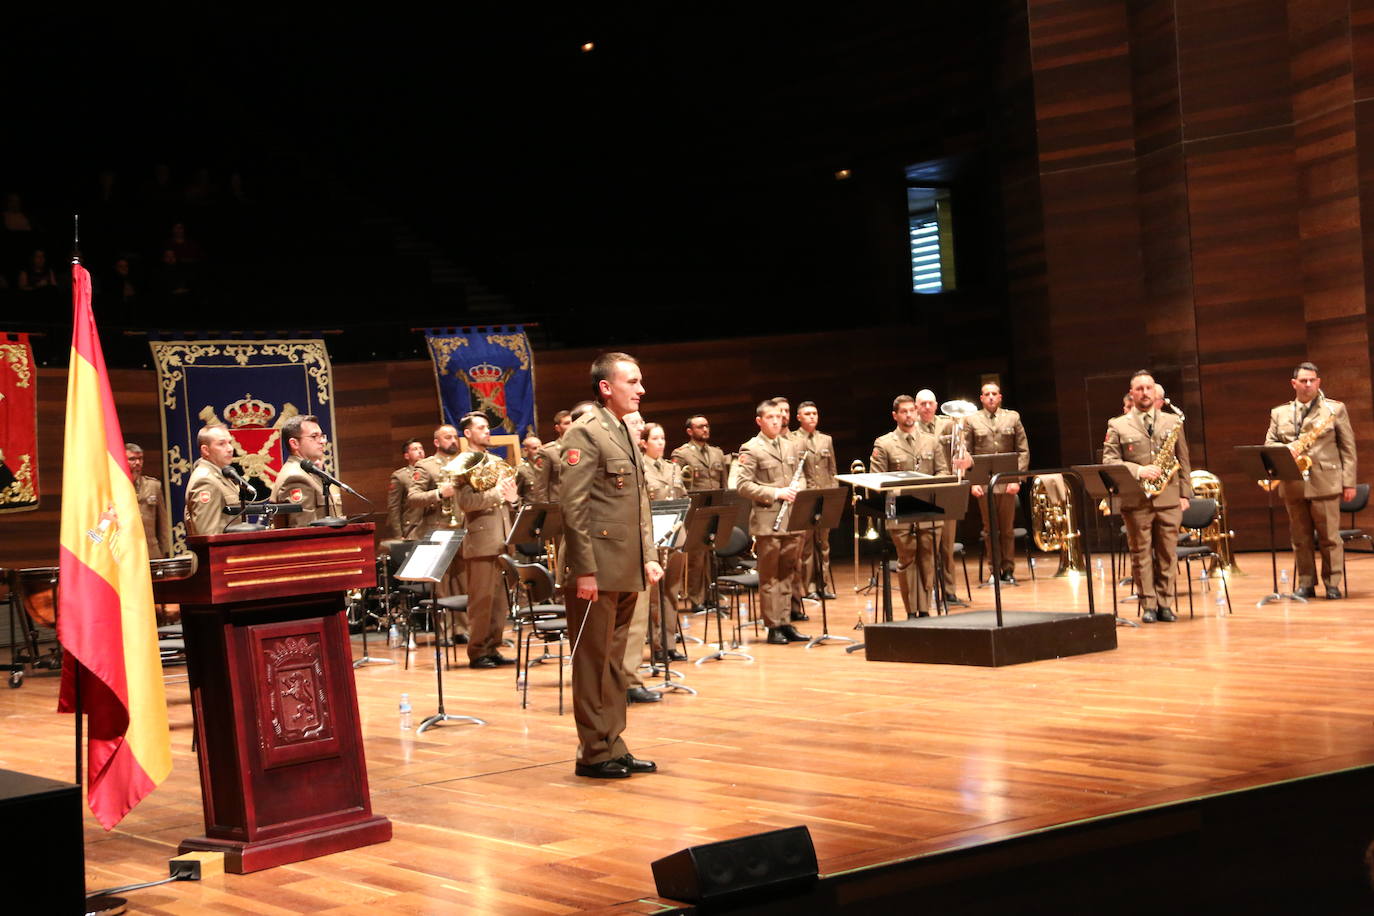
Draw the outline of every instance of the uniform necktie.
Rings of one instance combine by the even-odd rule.
[[[1146,413],[1144,416],[1144,421],[1147,431],[1147,435],[1151,438],[1153,438],[1154,432],[1154,425],[1153,418],[1151,413]]]

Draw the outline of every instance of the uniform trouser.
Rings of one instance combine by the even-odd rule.
[[[1289,518],[1294,558],[1296,587],[1314,587],[1316,582],[1316,567],[1315,548],[1320,547],[1322,562],[1322,581],[1326,587],[1343,588],[1343,543],[1339,533],[1339,493],[1326,497],[1285,502]]]
[[[793,591],[803,596],[816,592],[824,592],[828,587],[830,568],[830,534],[832,529],[821,529],[815,536],[809,532],[803,535],[798,572]],[[820,544],[819,563],[817,555],[815,539],[818,535]]]
[[[695,607],[704,604],[707,590],[707,578],[709,574],[710,562],[705,544],[689,545],[686,554],[686,581],[685,594],[690,607]]]
[[[442,580],[434,585],[435,599],[468,594],[466,587],[465,563],[461,557],[455,556]],[[470,631],[469,612],[465,611],[450,612],[449,628],[451,636],[468,635]]]
[[[903,604],[908,618],[924,611],[928,613],[935,581],[934,568],[934,555],[935,533],[927,527],[918,527],[913,534],[913,525],[906,524],[898,526],[888,526],[888,532],[896,548],[898,564],[898,578]]]
[[[1017,495],[1003,492],[994,494],[997,501],[997,516],[999,540],[998,545],[1001,559],[999,573],[1014,573],[1015,565],[1014,524]],[[989,528],[987,499],[986,495],[977,499],[982,519],[982,532],[985,549],[989,548],[988,532]]]
[[[573,708],[579,744],[577,763],[594,764],[619,758],[629,752],[621,736],[626,723],[626,693],[628,689],[624,671],[624,657],[629,628],[640,592],[599,592],[597,599],[590,603],[571,595],[567,602],[569,631],[573,640],[572,687]]]
[[[467,652],[470,661],[497,654],[502,642],[509,606],[505,583],[495,556],[465,558],[467,584],[470,590],[468,607],[469,625],[469,640]]]
[[[755,538],[755,550],[760,587],[761,612],[766,624],[770,629],[790,624],[794,601],[793,588],[795,573],[799,561],[801,535],[760,535]],[[795,596],[796,604],[800,605],[800,596]]]
[[[638,669],[644,658],[644,650],[650,615],[651,595],[658,589],[655,585],[638,594],[631,621],[627,633],[623,662],[624,674],[628,689],[645,686],[639,674]]]
[[[1175,570],[1177,561],[1176,549],[1182,512],[1177,500],[1166,500],[1161,504],[1148,503],[1134,508],[1121,507],[1133,564],[1137,568],[1141,611],[1172,606]]]
[[[957,596],[957,589],[954,572],[954,545],[958,526],[956,521],[947,519],[943,524],[940,538],[941,564],[940,574],[943,580],[946,594],[952,597]]]

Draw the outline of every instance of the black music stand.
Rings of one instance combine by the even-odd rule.
[[[812,538],[816,557],[820,556],[820,531],[837,527],[846,502],[846,487],[820,489],[805,489],[798,492],[787,519],[786,532],[790,534],[804,534]],[[807,650],[830,640],[856,643],[855,639],[828,634],[827,606],[824,589],[820,593],[822,620],[822,633],[811,638],[806,645]]]
[[[519,511],[505,542],[508,551],[519,544],[548,542],[556,540],[562,533],[563,523],[560,503],[530,503],[522,506]]]
[[[1080,475],[1084,489],[1091,501],[1099,502],[1103,499],[1118,500],[1123,497],[1144,496],[1144,492],[1128,467],[1122,464],[1073,465],[1073,470]],[[1113,614],[1118,626],[1140,627],[1140,623],[1118,615],[1118,609],[1116,563],[1116,537],[1111,535],[1108,540],[1112,566],[1110,589],[1112,597]]]
[[[724,639],[719,598],[719,585],[717,581],[719,559],[716,552],[717,547],[728,540],[739,512],[732,496],[727,503],[714,505],[697,505],[694,499],[688,510],[685,521],[686,535],[684,541],[685,545],[700,544],[705,545],[709,564],[707,588],[707,607],[716,617],[718,641],[716,650],[694,661],[697,666],[709,660],[721,659],[731,655],[742,658],[751,663],[755,660],[749,654],[735,650],[739,648],[738,642],[731,643],[729,650]],[[697,491],[705,493],[723,493],[731,491]],[[709,631],[709,618],[706,625]]]
[[[986,491],[984,499],[992,496],[990,484],[991,478],[997,474],[1018,472],[1020,456],[1018,452],[1000,452],[972,456],[973,464],[965,473],[963,479],[971,485],[982,486]],[[984,555],[993,557],[988,570],[991,579],[996,579],[999,575],[1000,555],[998,551],[996,532],[989,530],[984,540]],[[991,530],[993,523],[993,510],[989,509],[988,526]],[[980,582],[980,588],[989,587],[990,580]]]
[[[677,613],[675,600],[669,596],[667,574],[669,553],[682,550],[686,542],[686,518],[691,506],[690,499],[654,500],[650,505],[654,523],[655,541],[660,564],[664,570],[664,575],[655,587],[658,591],[660,624],[659,644],[662,655],[661,670],[663,682],[650,688],[664,691],[679,690],[695,695],[699,692],[685,685],[673,683],[672,676],[683,677],[671,669],[671,651],[668,636],[668,615]],[[650,677],[657,677],[660,673],[660,666],[651,650]]]
[[[1289,600],[1307,603],[1306,599],[1295,594],[1279,593],[1278,582],[1273,496],[1278,481],[1301,482],[1304,478],[1291,452],[1286,444],[1239,446],[1234,447],[1249,475],[1259,480],[1268,482],[1266,489],[1270,540],[1271,568],[1273,591],[1259,600],[1256,606],[1261,607],[1273,601]]]
[[[459,549],[465,532],[458,530],[441,542],[423,541],[415,546],[406,562],[393,578],[400,581],[423,582],[436,584],[442,580]],[[447,721],[464,721],[485,726],[485,721],[473,716],[448,714],[445,709],[443,691],[443,664],[441,642],[436,626],[434,649],[438,704],[437,712],[422,721],[416,730],[417,735],[434,725]]]
[[[753,502],[740,496],[737,490],[732,488],[721,488],[717,489],[689,491],[687,495],[692,509],[716,506],[739,506],[742,501],[751,507]],[[719,596],[718,588],[713,592],[710,586],[714,581],[714,572],[718,568],[711,559],[707,558],[707,573],[712,579],[702,600],[708,603],[701,605],[702,610],[696,613],[703,614],[713,611],[718,613],[720,609],[715,601]],[[689,553],[684,574],[689,582],[691,573],[691,557]],[[684,642],[690,638],[703,645],[706,640],[693,636],[689,636],[683,632]],[[743,508],[747,518],[750,508]],[[716,599],[710,598],[713,593]]]
[[[361,616],[362,656],[354,661],[352,667],[356,669],[372,664],[395,665],[395,660],[391,658],[371,657],[368,653],[368,641],[367,634],[369,616],[365,592],[361,598],[363,603]],[[387,617],[390,618],[390,596],[391,592],[390,559],[389,550],[378,550],[377,562],[379,590],[382,596],[383,606],[388,612]],[[382,547],[387,547],[384,541]]]

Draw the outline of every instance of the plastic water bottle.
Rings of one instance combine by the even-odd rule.
[[[871,595],[867,598],[864,615],[865,622],[877,622],[874,598]]]
[[[1103,581],[1105,577],[1104,565],[1101,557],[1095,557],[1094,562],[1095,576],[1099,581]]]
[[[400,698],[399,709],[400,729],[404,731],[412,729],[412,708],[409,700],[408,693],[402,693]]]
[[[400,637],[398,628],[395,623],[392,623],[388,631],[387,642],[388,649],[400,646]]]
[[[1289,583],[1289,572],[1286,568],[1279,571],[1279,580],[1280,592],[1285,591]]]

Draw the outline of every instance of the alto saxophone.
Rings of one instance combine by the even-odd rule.
[[[1294,441],[1298,448],[1293,458],[1305,481],[1309,480],[1313,460],[1307,453],[1317,441],[1334,423],[1335,415],[1328,407],[1326,415],[1313,424],[1310,428],[1301,432]],[[1271,491],[1277,488],[1279,480],[1260,479],[1256,483],[1263,489]]]
[[[1178,416],[1179,422],[1172,428],[1151,459],[1151,464],[1160,469],[1161,475],[1154,480],[1140,480],[1139,484],[1147,497],[1154,498],[1167,487],[1179,470],[1180,465],[1177,459],[1176,450],[1178,439],[1183,429],[1184,415],[1166,399],[1163,403]]]

